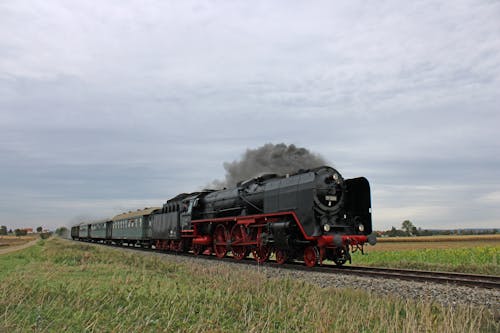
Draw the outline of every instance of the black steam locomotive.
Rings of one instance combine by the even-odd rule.
[[[370,187],[366,178],[344,179],[336,169],[326,166],[308,170],[301,170],[294,174],[286,175],[267,174],[239,183],[235,188],[220,190],[211,190],[179,195],[169,200],[160,208],[151,208],[119,215],[108,221],[100,221],[77,226],[72,229],[72,238],[111,243],[148,246],[163,250],[192,251],[195,255],[214,253],[219,259],[231,252],[234,259],[240,260],[251,254],[260,263],[265,262],[273,252],[277,262],[281,264],[289,260],[303,259],[307,266],[313,266],[328,258],[340,266],[350,259],[350,251],[362,250],[365,243],[375,244],[376,239],[372,234]]]

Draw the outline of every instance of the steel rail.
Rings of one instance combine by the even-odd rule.
[[[321,266],[309,267],[305,266],[303,262],[298,261],[288,262],[284,264],[279,264],[274,261],[268,261],[264,263],[259,263],[251,258],[247,258],[240,260],[236,260],[229,256],[223,258],[219,258],[214,255],[201,255],[196,256],[191,253],[166,251],[149,248],[90,242],[90,244],[103,245],[124,249],[137,250],[145,252],[151,252],[169,255],[180,256],[229,263],[263,267],[279,268],[289,270],[295,270],[335,274],[340,274],[391,279],[396,279],[421,282],[427,282],[493,289],[500,289],[500,276],[473,274],[436,271],[430,271],[403,269],[377,267],[359,266],[338,266],[329,264],[325,264]]]

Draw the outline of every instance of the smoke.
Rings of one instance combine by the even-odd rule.
[[[255,149],[247,149],[241,159],[233,162],[226,162],[223,164],[226,171],[225,180],[215,180],[209,187],[214,188],[234,187],[240,181],[252,178],[267,173],[274,173],[282,175],[289,173],[293,173],[301,169],[308,169],[328,164],[326,160],[318,154],[311,152],[305,148],[297,147],[292,144],[288,145],[284,143],[274,144],[268,143],[263,146]]]
[[[72,226],[75,226],[81,224],[85,224],[90,223],[96,221],[107,219],[109,217],[98,217],[88,214],[82,214],[75,216],[68,221],[65,225],[69,230]]]

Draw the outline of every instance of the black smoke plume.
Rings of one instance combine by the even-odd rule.
[[[217,180],[212,183],[210,187],[219,189],[226,187],[228,188],[233,187],[240,181],[246,180],[267,173],[275,173],[281,175],[293,173],[301,169],[308,169],[328,164],[326,160],[318,154],[311,152],[305,148],[297,147],[292,144],[288,145],[284,143],[274,144],[268,143],[263,146],[255,149],[247,149],[241,159],[231,162],[226,162],[223,164],[226,171],[225,180]]]

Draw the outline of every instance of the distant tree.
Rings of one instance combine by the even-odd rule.
[[[404,220],[402,224],[402,228],[407,234],[408,235],[412,235],[412,232],[415,227],[411,221],[409,220]]]
[[[423,229],[425,230],[419,232],[419,235],[422,236],[432,236],[433,234],[432,232],[426,229]]]
[[[390,237],[396,237],[407,236],[406,232],[402,230],[398,229],[397,229],[394,227],[392,227],[391,230],[386,231],[386,234]]]
[[[7,227],[5,226],[0,226],[0,235],[7,235]]]
[[[27,231],[22,229],[15,229],[14,231],[15,235],[19,237],[20,236],[22,236],[27,235]]]
[[[9,229],[8,234],[12,234],[13,232],[13,230],[11,229]]]
[[[46,239],[50,237],[51,236],[51,232],[41,232],[39,235],[41,239]]]
[[[40,226],[36,228],[37,233],[41,233],[43,231],[43,227],[41,226]]]
[[[65,227],[59,227],[61,228],[57,228],[55,232],[56,234],[57,235],[61,237],[66,237],[68,233],[68,229]]]

